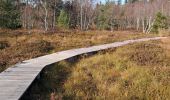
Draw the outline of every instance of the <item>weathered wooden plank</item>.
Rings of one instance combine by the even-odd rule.
[[[18,100],[24,93],[34,80],[44,67],[50,64],[52,64],[61,61],[81,54],[88,53],[101,50],[117,47],[118,47],[132,43],[137,42],[153,40],[156,40],[161,39],[166,37],[156,37],[154,38],[148,38],[133,40],[129,40],[121,42],[117,42],[109,44],[100,45],[98,46],[94,46],[86,48],[75,49],[67,50],[44,56],[21,62],[10,68],[1,73],[0,74],[0,100]]]

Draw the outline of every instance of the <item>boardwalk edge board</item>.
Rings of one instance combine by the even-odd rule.
[[[128,44],[140,42],[145,41],[153,40],[157,40],[165,38],[168,38],[166,37],[156,37],[152,38],[147,38],[131,40],[128,40],[120,42],[116,42],[108,44],[101,45],[84,48],[74,49],[62,51],[47,55],[32,59],[24,61],[15,65],[14,66],[7,69],[1,73],[0,74],[0,100],[16,100],[20,99],[32,83],[42,70],[45,66],[70,58],[75,56],[87,53],[98,51],[107,49],[112,48],[123,46]]]

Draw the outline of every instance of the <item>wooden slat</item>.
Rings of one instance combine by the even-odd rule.
[[[5,70],[4,72],[0,73],[0,100],[17,100],[25,93],[27,89],[38,75],[45,66],[58,62],[62,60],[63,60],[79,55],[86,53],[88,53],[101,50],[117,47],[118,47],[132,43],[137,42],[147,41],[152,40],[156,40],[164,38],[167,38],[165,37],[157,37],[153,38],[148,38],[133,40],[129,40],[121,42],[117,42],[109,44],[100,45],[98,46],[94,46],[86,48],[74,49],[63,51],[36,58],[24,61],[23,62]]]

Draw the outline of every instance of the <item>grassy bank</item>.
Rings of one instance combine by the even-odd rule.
[[[84,99],[90,99],[94,100],[99,99],[105,99],[110,100],[114,99],[119,100],[125,100],[123,99],[130,100],[166,100],[170,99],[170,54],[170,42],[169,38],[161,41],[146,42],[134,44],[119,48],[105,51],[101,52],[94,56],[86,58],[83,58],[79,61],[75,63],[71,63],[67,61],[64,61],[47,68],[42,73],[42,78],[34,83],[29,90],[25,98],[31,98],[32,100],[37,99],[69,99],[75,100]]]
[[[63,31],[56,33],[47,33],[45,34],[41,32],[35,30],[31,32],[31,34],[28,33],[28,31],[20,30],[12,31],[7,31],[3,30],[5,31],[0,31],[0,72],[12,65],[17,63],[21,61],[37,57],[51,53],[64,50],[73,48],[86,47],[94,45],[109,43],[117,41],[121,41],[123,40],[140,38],[157,36],[158,35],[148,34],[143,34],[135,32],[123,31],[112,32],[106,31],[91,31],[81,32],[73,30],[71,31]]]

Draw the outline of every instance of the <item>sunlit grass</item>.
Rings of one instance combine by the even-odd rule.
[[[40,99],[44,98],[47,99],[52,97],[57,99],[72,100],[82,100],[86,99],[97,100],[129,100],[169,100],[170,96],[170,58],[169,54],[170,52],[168,48],[168,39],[161,41],[155,41],[139,43],[126,46],[115,49],[108,50],[100,52],[96,55],[89,57],[81,58],[79,62],[70,63],[67,61],[61,62],[57,64],[50,66],[46,67],[42,73],[42,78],[34,83],[29,90],[29,95],[26,95],[25,98],[31,98],[32,100],[36,99]],[[166,43],[166,45],[162,45]]]
[[[86,59],[82,60],[75,66],[71,75],[65,83],[64,86],[65,89],[64,96],[75,99],[108,99],[112,100],[113,98],[117,100],[122,100],[126,99],[129,100],[133,99],[156,100],[168,100],[170,97],[170,73],[169,65],[170,63],[170,58],[164,56],[164,50],[160,46],[150,43],[145,43],[137,44],[121,48],[116,50],[116,52],[99,55]],[[130,56],[135,56],[140,57],[140,59],[134,59]],[[144,44],[150,46],[145,48],[137,48],[139,47],[143,47]],[[135,51],[139,54],[134,55],[130,52]],[[141,61],[141,59],[147,59],[147,64],[146,61]],[[146,52],[144,53],[140,51]],[[148,56],[149,58],[145,57]]]

